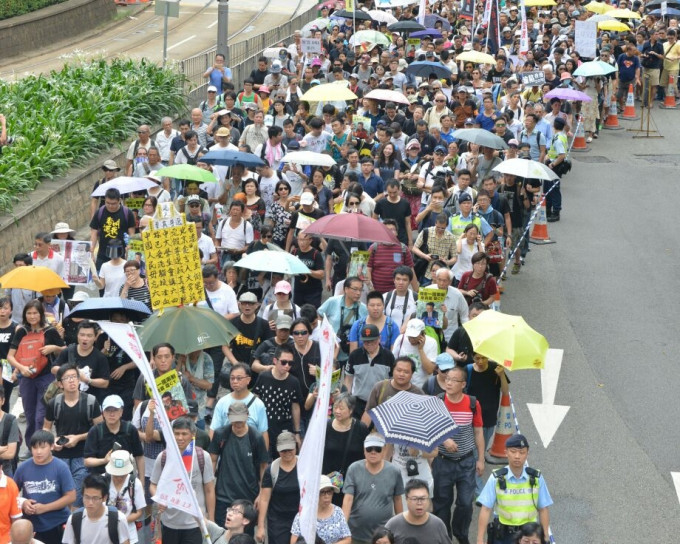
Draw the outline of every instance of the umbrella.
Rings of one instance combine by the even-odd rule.
[[[380,9],[389,9],[397,7],[401,7],[417,3],[419,0],[378,0],[376,7]]]
[[[558,87],[545,94],[545,98],[550,99],[556,97],[565,100],[573,101],[590,102],[592,101],[591,97],[584,93],[580,91],[574,89]]]
[[[278,273],[291,275],[306,274],[310,273],[309,269],[298,257],[286,252],[263,250],[259,250],[245,256],[234,264],[234,266],[257,271]]]
[[[140,301],[125,299],[118,297],[104,297],[102,298],[91,298],[80,303],[69,313],[70,317],[84,318],[94,320],[109,320],[112,312],[124,312],[131,321],[141,321],[147,318],[152,313],[146,305]]]
[[[387,46],[391,45],[390,39],[383,33],[373,30],[361,30],[352,36],[349,41],[350,45],[359,45],[366,42],[379,45]]]
[[[310,151],[294,151],[286,154],[283,158],[281,162],[286,163],[290,163],[298,165],[321,166],[332,166],[336,164],[336,161],[329,155],[321,153],[317,153]]]
[[[427,28],[434,28],[436,22],[440,22],[442,25],[442,29],[447,30],[451,30],[451,24],[444,18],[438,15],[434,14],[425,14],[424,19],[424,23]]]
[[[130,177],[124,176],[115,178],[98,186],[91,194],[92,197],[104,197],[107,190],[111,188],[118,189],[121,194],[146,191],[148,188],[157,187],[158,184],[144,177]]]
[[[557,5],[555,1],[553,0],[525,0],[525,3],[524,3],[526,7],[541,6],[553,6]]]
[[[406,391],[401,391],[394,396],[369,411],[369,415],[381,434],[385,436],[386,442],[399,444],[431,452],[441,443],[455,435],[459,430],[442,399],[433,396],[416,394]]]
[[[627,9],[614,9],[607,12],[607,14],[611,16],[616,18],[631,19],[641,19],[641,15],[639,13],[626,8]]]
[[[264,49],[264,50],[262,55],[267,58],[274,59],[278,59],[281,51],[287,51],[287,49],[283,47],[272,47]]]
[[[391,14],[387,12],[378,10],[370,10],[367,12],[373,20],[381,23],[385,23],[389,25],[394,24],[398,22],[397,18]]]
[[[455,57],[457,61],[467,61],[475,63],[484,64],[495,64],[496,60],[493,56],[488,54],[472,50],[461,53]]]
[[[217,182],[217,180],[212,172],[209,171],[194,165],[186,164],[176,164],[162,168],[156,172],[156,176],[165,176],[173,178],[203,182]]]
[[[23,266],[14,268],[0,278],[0,287],[4,289],[10,289],[10,288],[31,290],[40,292],[45,290],[62,288],[66,289],[70,287],[61,277],[48,267],[31,265],[33,266]]]
[[[616,71],[616,68],[609,64],[602,61],[589,61],[582,64],[574,71],[573,75],[586,77],[603,76]]]
[[[584,6],[586,10],[594,13],[601,14],[608,12],[616,8],[610,5],[603,2],[593,1]]]
[[[150,350],[159,343],[168,342],[174,347],[177,353],[186,354],[196,351],[227,344],[240,333],[235,326],[220,314],[207,307],[185,306],[167,308],[156,312],[145,320],[141,327],[139,335],[144,350]]]
[[[598,14],[588,18],[587,21],[590,22],[594,22],[598,23],[606,21],[613,21],[617,20],[610,16],[606,13],[602,14]]]
[[[342,18],[349,19],[353,19],[367,21],[371,21],[373,20],[369,14],[361,10],[350,11],[346,10],[341,10],[334,12],[331,16],[332,19]]]
[[[449,68],[445,66],[440,62],[424,61],[417,61],[411,63],[406,69],[404,73],[419,77],[428,78],[430,74],[434,73],[437,78],[447,78],[451,76],[451,72]]]
[[[669,16],[676,16],[680,15],[680,9],[677,9],[669,7],[668,6],[666,15]],[[660,9],[656,9],[654,10],[649,12],[649,15],[658,16],[662,16],[661,10]]]
[[[645,4],[645,9],[649,9],[657,7],[661,7],[664,0],[653,0]],[[680,0],[667,0],[667,4],[670,8],[670,6],[675,6],[680,5]]]
[[[454,138],[463,140],[494,149],[507,149],[507,145],[503,139],[484,129],[471,128],[473,129],[458,129],[453,134]]]
[[[502,173],[515,175],[526,179],[555,180],[560,178],[546,165],[537,161],[518,158],[512,158],[504,161],[492,170]]]
[[[597,24],[598,29],[601,30],[621,32],[625,32],[631,30],[629,26],[625,23],[615,20],[610,21],[602,21]]]
[[[399,244],[398,239],[379,221],[358,213],[343,213],[329,215],[322,217],[303,230],[305,234],[344,241],[354,241],[375,242],[391,244]]]
[[[331,20],[327,18],[318,18],[304,25],[301,30],[302,35],[305,36],[311,34],[312,30],[323,30],[327,28]]]
[[[264,165],[264,161],[259,157],[251,153],[247,153],[228,149],[214,149],[214,148],[205,155],[201,157],[201,161],[210,164],[225,166],[231,166],[239,163],[245,167],[256,167]]]
[[[403,93],[396,91],[384,89],[375,89],[364,95],[364,98],[372,99],[374,100],[392,102],[404,104],[408,105],[409,101]]]
[[[302,96],[300,100],[312,102],[328,101],[339,101],[354,100],[358,97],[347,87],[347,81],[341,81],[313,86]],[[210,153],[202,158],[205,162],[205,157],[209,155]]]
[[[489,310],[481,313],[478,317],[463,324],[470,338],[474,351],[500,363],[509,370],[532,369],[538,369],[543,368],[549,346],[547,340],[540,334],[528,325],[521,316],[515,316]]]
[[[409,38],[414,38],[414,39],[418,38],[429,37],[437,39],[438,38],[442,38],[442,34],[439,30],[432,28],[427,28],[424,30],[418,31],[410,34]]]
[[[388,30],[395,32],[413,32],[423,30],[425,30],[426,27],[414,20],[405,20],[389,25],[388,26]]]

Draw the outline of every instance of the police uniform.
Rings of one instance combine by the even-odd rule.
[[[500,524],[501,534],[488,539],[489,544],[511,544],[517,531],[526,523],[538,522],[538,510],[551,506],[553,502],[543,477],[540,472],[527,466],[524,467],[521,476],[516,478],[509,466],[493,471],[477,500],[481,505],[494,510]],[[528,442],[524,436],[517,434],[509,438],[506,443],[506,448],[528,448]]]
[[[551,144],[547,154],[547,162],[552,163],[561,155],[565,154],[565,161],[569,149],[568,138],[563,130],[566,124],[563,118],[556,118],[554,122],[557,131],[553,136]],[[543,191],[546,195],[546,211],[548,216],[553,216],[559,219],[559,215],[562,205],[561,189],[559,184],[548,194],[548,192],[559,180],[544,180],[543,185]]]

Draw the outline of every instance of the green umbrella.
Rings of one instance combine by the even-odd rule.
[[[164,167],[157,171],[154,175],[165,177],[202,182],[218,182],[214,174],[197,166],[188,164],[178,164],[170,166]]]
[[[157,311],[144,321],[139,335],[145,350],[150,350],[159,343],[168,342],[174,347],[177,353],[186,354],[196,351],[227,344],[240,333],[234,325],[221,315],[209,308],[192,306],[165,308],[162,312]]]

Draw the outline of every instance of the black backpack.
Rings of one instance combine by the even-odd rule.
[[[112,543],[116,544],[120,543],[119,538],[117,523],[118,525],[118,510],[112,506],[108,506],[107,510],[108,520],[108,531],[109,539]],[[80,508],[73,513],[71,517],[71,524],[73,529],[75,544],[81,544],[81,532],[84,508]]]
[[[13,414],[5,414],[2,420],[3,422],[3,427],[2,436],[0,440],[0,446],[7,446],[12,426],[16,418]],[[19,459],[19,451],[23,443],[23,438],[20,428],[15,454],[13,458],[9,460],[12,472],[15,472],[17,468]]]

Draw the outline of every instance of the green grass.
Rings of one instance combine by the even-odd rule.
[[[6,19],[36,11],[45,7],[64,2],[65,0],[0,0],[0,20]]]
[[[147,61],[115,60],[108,64],[103,59],[90,62],[65,66],[61,71],[39,76],[31,76],[13,83],[0,82],[0,109],[8,118],[8,134],[16,139],[14,144],[4,148],[0,158],[0,212],[8,212],[20,196],[36,188],[41,180],[54,178],[132,136],[138,125],[157,123],[162,117],[184,111],[186,107],[182,89],[183,77],[171,68],[164,69]]]

